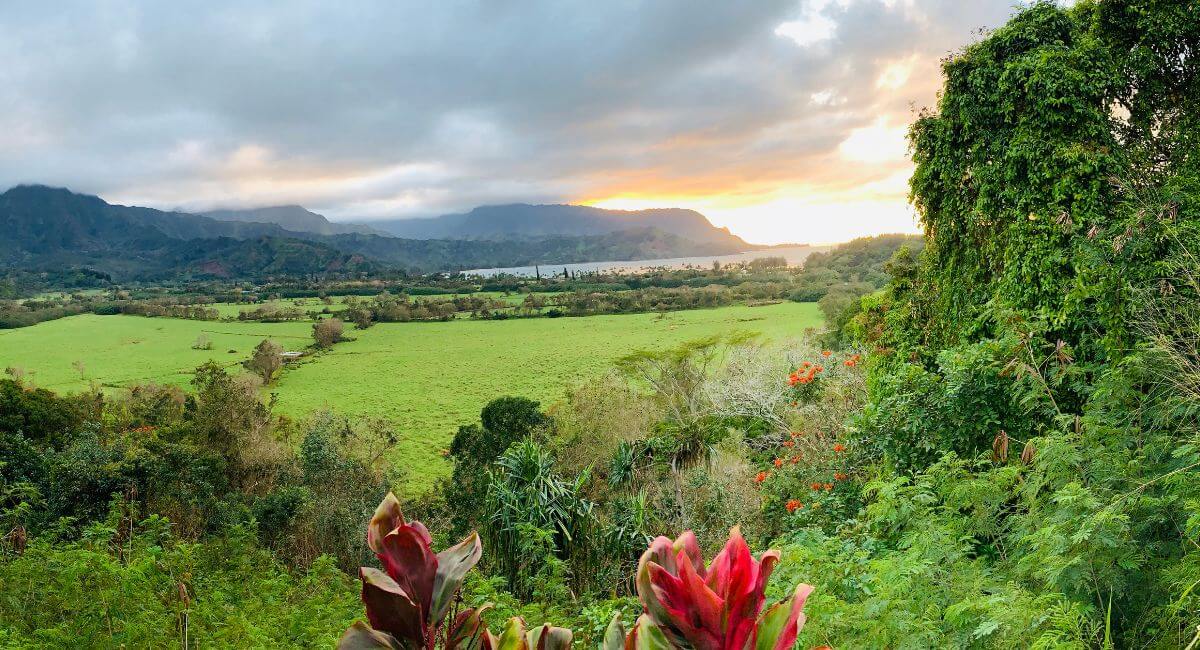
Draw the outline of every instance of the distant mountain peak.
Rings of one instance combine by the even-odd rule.
[[[371,225],[401,237],[421,239],[447,239],[490,240],[523,239],[550,236],[586,236],[607,234],[631,229],[652,228],[703,245],[722,247],[729,252],[739,252],[754,248],[725,228],[717,228],[700,212],[685,208],[655,208],[640,210],[616,210],[584,205],[511,203],[479,206],[467,212],[433,218],[378,221]]]
[[[334,223],[322,215],[295,204],[243,209],[228,209],[216,210],[200,213],[204,216],[222,221],[271,223],[290,231],[326,235],[349,234],[357,233],[390,236],[389,234],[366,225]]]
[[[251,277],[370,272],[377,269],[441,270],[609,260],[625,260],[728,254],[753,248],[723,229],[714,228],[701,214],[690,210],[614,211],[584,206],[529,206],[522,204],[482,207],[476,212],[427,220],[459,236],[397,238],[363,233],[322,234],[303,229],[339,226],[299,206],[275,206],[250,210],[213,211],[205,215],[110,204],[99,197],[43,185],[20,185],[0,195],[0,268],[56,273],[81,267],[102,272],[117,280],[206,277]]]

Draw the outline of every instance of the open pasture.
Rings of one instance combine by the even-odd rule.
[[[46,322],[30,327],[0,331],[0,368],[20,368],[36,386],[62,392],[73,392],[87,388],[94,382],[108,389],[140,383],[187,384],[195,367],[212,359],[224,365],[235,365],[249,358],[252,350],[264,338],[273,338],[287,350],[301,350],[311,343],[311,323],[255,323],[217,322],[133,316],[102,316],[87,314]],[[194,349],[202,336],[211,344],[211,349]]]
[[[289,367],[267,391],[277,394],[279,412],[298,418],[325,407],[344,414],[382,416],[395,421],[401,440],[395,451],[395,461],[405,464],[415,485],[426,485],[447,468],[440,455],[459,425],[477,420],[480,409],[490,400],[503,395],[525,396],[548,404],[562,396],[565,388],[606,371],[617,358],[638,349],[659,349],[704,336],[741,330],[759,332],[772,341],[796,337],[822,321],[814,303],[783,303],[756,307],[738,306],[657,314],[605,315],[588,317],[380,324],[361,331],[347,325],[348,340]],[[276,339],[286,349],[302,349],[310,343],[310,323],[234,323],[87,314],[0,333],[0,367],[19,366],[40,386],[60,391],[81,390],[93,381],[110,388],[145,382],[187,384],[191,369],[211,358],[231,366],[248,358],[253,347],[264,337]],[[193,350],[192,343],[202,334],[211,339],[213,350]]]

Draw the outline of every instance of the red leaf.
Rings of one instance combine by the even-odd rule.
[[[673,549],[676,553],[676,559],[677,563],[681,563],[685,558],[690,561],[697,574],[703,577],[706,573],[703,555],[700,549],[697,537],[690,529],[679,536],[673,544]]]
[[[650,564],[650,574],[655,592],[667,612],[665,623],[676,631],[697,650],[718,650],[722,647],[721,618],[723,603],[717,595],[707,587],[689,563],[683,563],[680,567],[680,576],[674,576],[661,567],[654,564]]]
[[[387,573],[413,600],[420,608],[423,622],[430,609],[438,563],[436,558],[426,539],[428,532],[423,526],[419,528],[406,524],[384,537],[378,557],[383,564]]]
[[[390,491],[380,503],[368,525],[367,542],[369,548],[376,553],[380,552],[382,540],[386,535],[405,523],[398,499]]]
[[[372,628],[390,634],[398,639],[411,641],[416,647],[425,647],[425,630],[424,619],[419,607],[399,585],[385,573],[371,567],[363,567],[359,570],[362,581],[362,599]]]

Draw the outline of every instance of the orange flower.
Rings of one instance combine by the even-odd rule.
[[[795,455],[791,457],[790,462],[793,464],[797,464],[802,457],[802,455]]]
[[[778,468],[782,466],[784,462],[782,458],[778,458],[774,459],[774,464],[776,468]]]
[[[847,367],[853,367],[856,365],[856,361],[853,359],[847,359],[843,364]]]
[[[835,480],[839,481],[844,480],[848,478],[848,475],[844,473],[839,472],[835,472],[834,477]]]
[[[767,477],[767,472],[759,472],[755,478],[755,483],[760,483],[764,482]]]
[[[787,440],[782,443],[783,446],[789,448],[794,447],[795,443],[793,440]]]
[[[824,367],[821,365],[813,366],[816,373],[822,372],[824,371]]]
[[[795,512],[794,511],[799,508],[802,507],[802,503],[795,499],[790,499],[786,504],[786,508],[789,513]]]
[[[820,487],[820,483],[814,482],[810,484],[811,489],[815,491],[819,490],[821,486]]]
[[[831,356],[832,352],[829,350],[825,350],[821,352],[822,356],[827,357]]]
[[[838,452],[839,453],[844,451],[845,450],[845,446],[841,443],[837,443],[832,448],[834,452]]]
[[[833,487],[834,486],[830,483],[825,483],[824,486],[825,491],[831,491]]]

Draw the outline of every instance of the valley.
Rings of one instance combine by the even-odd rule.
[[[737,306],[658,314],[601,315],[573,318],[378,324],[366,330],[347,329],[347,341],[288,365],[274,383],[262,389],[264,398],[276,396],[276,413],[302,419],[316,411],[331,410],[344,415],[384,417],[393,423],[400,440],[390,455],[397,465],[408,468],[409,487],[418,493],[449,471],[442,454],[458,426],[472,421],[487,402],[499,394],[523,395],[549,405],[562,398],[566,389],[608,373],[618,358],[641,349],[665,349],[690,340],[737,331],[760,333],[764,343],[782,344],[820,326],[823,321],[816,303],[785,303],[755,307]],[[0,368],[18,368],[29,384],[62,393],[86,392],[93,384],[109,392],[146,383],[188,386],[196,366],[211,360],[236,372],[262,339],[273,339],[286,350],[305,350],[311,342],[310,323],[213,322],[168,318],[80,315],[15,330],[0,330]],[[203,336],[213,349],[197,350],[192,346]]]
[[[0,650],[159,648],[397,650],[1118,650],[1200,650],[1200,5],[1197,0],[611,3],[170,3],[124,0],[117,3],[7,3],[0,15],[0,622]]]

